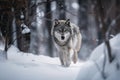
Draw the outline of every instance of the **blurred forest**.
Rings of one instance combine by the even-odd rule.
[[[108,50],[110,51],[110,48],[109,39],[113,37],[120,32],[120,0],[0,0],[0,44],[5,44],[4,49],[6,52],[11,45],[15,45],[17,47],[22,51],[26,52],[30,52],[34,54],[41,55],[45,55],[53,57],[58,56],[56,55],[57,51],[52,42],[51,35],[51,29],[54,19],[70,19],[71,22],[79,26],[82,36],[82,46],[79,54],[79,58],[82,60],[86,60],[89,56],[92,50],[101,43],[105,41],[108,46]]]

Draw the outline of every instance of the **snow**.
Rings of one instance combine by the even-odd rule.
[[[22,13],[20,17],[22,19],[24,19],[24,15]]]
[[[27,26],[23,23],[22,22],[21,27],[23,27],[22,34],[25,34],[30,33],[30,29],[27,27],[29,26]]]
[[[39,6],[36,11],[38,17],[40,18],[44,17],[45,13],[44,15],[44,11],[39,9]]]
[[[19,51],[16,47],[12,46],[11,47],[8,51],[8,60],[4,61],[6,60],[2,61],[0,59],[0,80],[75,80],[80,69],[80,66],[83,65],[81,61],[81,63],[73,64],[73,62],[69,68],[67,68],[61,66],[58,58],[57,57],[55,58],[51,58],[47,56],[39,55],[34,55],[30,53],[24,53]]]
[[[73,1],[72,6],[74,9],[79,9],[79,4],[75,2],[74,3]]]
[[[119,77],[120,73],[120,69],[119,71],[120,63],[120,44],[119,46],[120,40],[120,34],[118,34],[118,35],[111,39],[110,42],[112,50],[112,54],[115,58],[113,62],[111,63],[108,62],[108,58],[107,51],[105,44],[103,43],[96,48],[92,53],[89,59],[84,66],[86,66],[82,68],[82,72],[81,70],[78,75],[77,80],[120,80],[120,75]],[[104,60],[105,62],[104,77],[103,76],[102,71],[103,73]]]
[[[111,24],[111,26],[114,26],[116,24],[116,20],[113,20]]]
[[[112,54],[115,58],[113,62],[111,63],[108,62],[108,59],[106,47],[104,43],[103,43],[96,48],[95,49],[92,53],[88,61],[82,62],[78,61],[77,64],[71,64],[70,67],[66,68],[61,66],[59,61],[58,57],[52,58],[47,56],[39,55],[34,55],[30,53],[24,53],[18,50],[16,47],[12,46],[10,48],[8,51],[8,60],[1,60],[2,58],[0,60],[0,80],[120,80],[120,44],[119,46],[120,40],[120,34],[118,34],[118,35],[111,39],[110,42],[112,49]],[[104,62],[105,60],[104,78],[102,73],[103,69]],[[2,51],[3,50],[0,50],[0,54]]]
[[[103,43],[95,49],[92,53],[91,58],[90,56],[90,60],[96,60],[100,57],[103,56],[105,48],[105,44]],[[120,34],[119,34],[110,40],[110,44],[112,49],[112,52],[115,53],[115,52],[118,53],[119,53],[120,47],[119,42],[120,44]],[[117,51],[118,52],[116,52],[116,51]]]
[[[0,41],[0,50],[4,50],[5,44],[4,46],[4,41]]]
[[[0,43],[0,50],[4,50],[4,47],[2,43]]]
[[[57,6],[56,8],[56,4],[57,3],[53,2],[51,4],[51,9],[52,11],[56,10]]]

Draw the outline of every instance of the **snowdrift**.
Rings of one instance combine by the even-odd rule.
[[[103,43],[94,50],[91,55],[89,59],[86,63],[82,69],[79,73],[77,79],[78,80],[120,80],[120,75],[119,77],[120,73],[120,34],[118,34],[118,35],[114,37],[114,38],[110,40],[110,44],[112,49],[112,54],[115,58],[113,62],[111,63],[108,62],[108,56],[106,47],[104,43]],[[104,72],[103,70],[103,66],[105,67]],[[105,73],[102,73],[103,72]]]

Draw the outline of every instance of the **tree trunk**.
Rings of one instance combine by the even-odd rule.
[[[46,24],[48,32],[48,37],[49,35],[48,40],[48,44],[49,54],[52,58],[53,56],[53,44],[51,35],[51,31],[52,25],[51,21],[46,20]],[[47,0],[46,7],[46,15],[47,13],[46,17],[47,19],[51,19],[52,17],[51,12],[50,14],[51,10],[51,4],[50,0]]]
[[[66,15],[65,12],[66,8],[65,4],[65,0],[57,0],[57,6],[59,13],[59,19],[62,20],[66,19]]]
[[[17,17],[16,20],[16,25],[17,29],[16,27],[17,33],[17,37],[16,41],[17,39],[17,45],[18,47],[22,52],[23,48],[23,39],[22,41],[23,38],[21,33],[22,31],[22,29],[20,25],[20,21]]]
[[[109,60],[109,62],[112,62],[113,58],[112,56],[111,49],[109,41],[109,34],[107,33],[110,33],[108,30],[110,26],[108,24],[106,20],[105,22],[105,16],[106,18],[105,14],[106,14],[103,7],[102,2],[101,0],[97,0],[98,9],[100,21],[100,23],[102,26],[101,30],[102,36],[103,41],[104,40],[107,47],[108,54]]]
[[[109,40],[105,40],[105,43],[107,47],[107,52],[108,50],[107,54],[108,52],[108,57],[110,64],[113,60],[113,57],[111,52],[111,48]]]

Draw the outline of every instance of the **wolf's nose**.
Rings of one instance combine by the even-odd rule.
[[[61,38],[63,41],[65,37],[63,36],[61,36]]]

